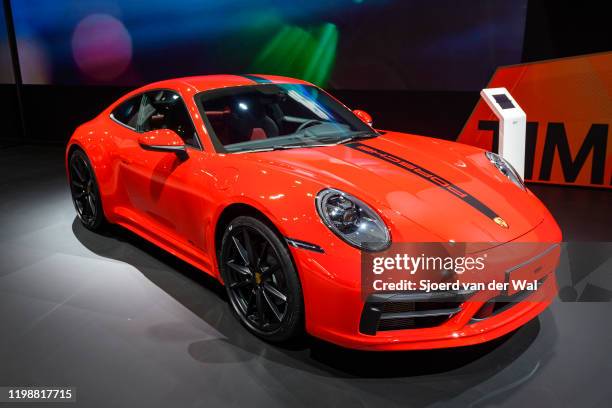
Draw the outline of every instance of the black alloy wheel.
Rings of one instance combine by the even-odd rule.
[[[85,153],[80,150],[75,150],[71,155],[69,161],[69,180],[72,198],[78,217],[86,228],[93,230],[98,230],[104,223],[104,216],[98,187],[91,164]]]
[[[233,220],[226,229],[221,245],[220,268],[232,309],[242,323],[251,331],[268,341],[277,342],[287,341],[301,333],[303,317],[303,302],[300,282],[288,250],[279,237],[268,225],[252,217],[241,216]]]

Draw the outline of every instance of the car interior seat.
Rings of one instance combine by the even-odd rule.
[[[264,108],[260,105],[259,101],[244,99],[230,107],[231,112],[229,122],[229,126],[232,140],[232,144],[252,140],[257,140],[279,136],[279,128],[275,121],[266,114]]]

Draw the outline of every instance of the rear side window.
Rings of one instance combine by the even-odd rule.
[[[122,103],[111,112],[111,117],[117,121],[131,128],[136,129],[139,108],[140,108],[142,97],[142,95],[138,95]]]

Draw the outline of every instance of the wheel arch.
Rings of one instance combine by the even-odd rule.
[[[223,209],[217,218],[214,231],[214,243],[215,257],[218,259],[219,252],[221,248],[221,241],[226,228],[232,220],[239,216],[250,216],[257,219],[265,224],[278,236],[281,241],[286,246],[286,242],[285,237],[269,216],[268,216],[261,210],[253,205],[242,202],[236,202],[230,204],[223,208]]]
[[[69,163],[71,155],[77,150],[81,150],[85,152],[86,153],[84,149],[78,142],[72,141],[68,144],[68,146],[66,151],[65,160],[65,168],[67,177],[69,177],[69,167],[70,163]]]

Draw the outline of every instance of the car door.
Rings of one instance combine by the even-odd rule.
[[[139,112],[143,96],[143,94],[139,94],[131,97],[119,104],[110,114],[110,118],[113,122],[109,134],[116,148],[115,154],[112,155],[112,165],[115,170],[117,179],[116,188],[114,192],[114,201],[117,207],[114,211],[132,211],[136,208],[131,204],[129,192],[133,183],[131,170],[126,172],[125,165],[131,163],[131,158],[137,156],[140,152],[138,141],[140,135],[137,129],[138,124]],[[129,215],[125,214],[124,215],[129,218]]]
[[[157,90],[147,92],[143,95],[138,116],[136,131],[140,134],[161,129],[170,129],[177,133],[185,143],[187,154],[186,158],[171,152],[164,152],[145,150],[139,145],[137,136],[134,143],[125,142],[121,152],[122,180],[131,206],[143,221],[139,227],[145,228],[171,246],[178,246],[179,250],[196,251],[203,251],[206,246],[204,228],[201,221],[203,217],[207,187],[205,173],[206,153],[202,151],[201,145],[193,123],[183,100],[177,92],[169,90]]]

